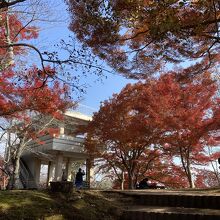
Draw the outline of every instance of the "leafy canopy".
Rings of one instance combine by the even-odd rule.
[[[169,63],[177,64],[187,60],[201,62],[200,71],[205,68],[209,68],[212,62],[219,62],[219,21],[220,6],[218,0],[165,0],[161,1],[155,0],[109,0],[103,1],[81,0],[66,0],[69,7],[71,18],[70,30],[72,30],[80,41],[92,48],[93,52],[101,58],[107,61],[107,63],[120,73],[128,77],[146,77],[158,71]]]
[[[122,91],[103,103],[98,113],[94,115],[93,120],[86,129],[88,133],[87,142],[87,150],[92,154],[103,159],[104,163],[101,167],[106,170],[111,169],[119,170],[127,172],[129,185],[130,189],[134,181],[146,175],[151,176],[162,182],[172,185],[171,183],[175,180],[176,186],[193,186],[192,181],[192,169],[194,170],[195,165],[207,165],[211,160],[215,160],[217,155],[207,155],[206,150],[206,145],[215,132],[219,130],[219,99],[215,97],[217,89],[215,81],[213,81],[208,72],[192,81],[180,81],[176,74],[172,72],[159,78],[137,83],[132,85],[128,84]],[[170,170],[178,174],[179,178],[175,178]],[[179,158],[180,164],[175,163],[175,158]]]

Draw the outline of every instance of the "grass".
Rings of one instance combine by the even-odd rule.
[[[19,220],[28,219],[59,220],[69,219],[80,220],[94,220],[103,219],[108,220],[119,219],[120,211],[117,206],[111,201],[99,192],[93,191],[88,191],[74,192],[70,194],[53,193],[46,191],[24,190],[15,190],[11,191],[0,191],[0,220],[10,220],[14,219]]]
[[[53,193],[49,191],[25,190],[14,190],[10,191],[0,191],[0,220],[72,220],[70,219],[79,220],[119,220],[123,210],[122,209],[126,207],[128,208],[131,201],[129,197],[124,200],[124,197],[120,194],[110,191],[104,191],[106,192],[91,190],[74,191],[68,194],[62,193]],[[204,189],[192,189],[170,190],[146,190],[147,193],[171,193],[199,195],[220,195],[220,188]],[[137,190],[136,193],[142,193],[142,191]]]

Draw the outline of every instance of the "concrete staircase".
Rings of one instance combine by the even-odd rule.
[[[128,191],[118,191],[122,197],[121,201],[124,206],[124,211],[121,217],[122,220],[220,220],[220,189],[217,189],[213,191],[200,190],[196,191],[190,191],[185,190],[179,191],[157,190],[146,190],[138,191],[140,190]]]
[[[37,189],[37,187],[36,183],[34,179],[34,177],[24,160],[21,157],[20,162],[20,171],[19,175],[20,181],[22,185],[20,188],[23,189]]]

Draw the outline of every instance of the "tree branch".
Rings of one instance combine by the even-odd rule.
[[[34,46],[30,44],[24,43],[10,43],[12,44],[4,45],[0,45],[0,48],[17,47],[21,46],[28,47],[36,51],[39,56],[41,61],[41,65],[44,71],[46,72],[44,62],[60,64],[70,63],[71,62],[75,64],[80,64],[82,65],[91,67],[111,73],[112,72],[108,70],[98,66],[93,65],[78,61],[75,61],[71,59],[61,60],[55,60],[45,59],[39,49]]]
[[[7,0],[1,0],[0,5],[0,9],[5,8],[7,8],[16,4],[26,1],[27,0],[17,0],[10,2],[5,1]]]

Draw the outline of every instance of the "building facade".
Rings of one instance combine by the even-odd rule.
[[[85,151],[84,146],[84,137],[76,134],[75,131],[77,127],[83,125],[87,125],[92,118],[88,116],[77,112],[65,112],[64,120],[57,123],[59,130],[59,134],[53,135],[45,135],[38,138],[40,140],[30,142],[27,148],[22,155],[20,162],[20,176],[21,188],[40,188],[40,178],[41,168],[43,164],[47,168],[46,173],[46,186],[49,186],[51,181],[74,181],[76,170],[80,168],[72,165],[77,163],[85,165],[85,182],[87,183],[87,187],[89,187],[92,176],[91,173],[92,168],[91,165],[92,164],[91,159]]]

